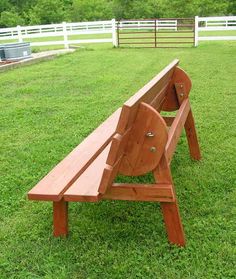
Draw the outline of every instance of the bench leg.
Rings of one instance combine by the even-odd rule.
[[[68,202],[65,202],[63,199],[58,202],[53,202],[53,235],[56,237],[62,236],[66,236],[68,233]]]
[[[183,228],[181,221],[178,207],[177,202],[173,202],[175,203],[161,203],[161,207],[163,215],[165,225],[168,237],[169,242],[180,246],[184,246],[185,244],[185,240]]]
[[[172,185],[173,193],[174,191],[175,201],[173,202],[161,202],[161,207],[163,215],[164,221],[169,242],[180,246],[184,246],[185,244],[185,240],[184,231],[181,220],[178,206],[174,187],[171,174],[170,168],[167,161],[166,154],[164,154],[159,163],[158,167],[153,171],[154,177],[156,182],[163,183],[167,183]]]
[[[190,110],[187,118],[185,124],[185,129],[188,142],[189,149],[191,157],[196,160],[200,160],[201,159],[201,155],[196,131],[195,127],[194,118],[191,110]]]

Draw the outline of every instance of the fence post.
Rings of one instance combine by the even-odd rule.
[[[64,22],[62,23],[63,29],[63,33],[64,41],[64,45],[65,49],[68,49],[69,47],[68,39],[67,30],[66,22]]]
[[[24,42],[23,41],[21,29],[21,26],[19,25],[17,25],[18,41],[20,43]]]
[[[116,25],[116,20],[114,19],[111,20],[112,26],[112,38],[113,46],[117,47],[118,43],[117,45],[117,40]]]
[[[199,33],[198,28],[198,16],[195,16],[195,25],[194,29],[195,27],[194,32],[194,46],[197,47],[198,45],[198,31]]]

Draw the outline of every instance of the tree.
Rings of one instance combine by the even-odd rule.
[[[72,6],[72,11],[71,16],[73,21],[82,21],[103,20],[110,19],[114,17],[112,9],[112,1],[102,0],[93,0],[89,1],[83,0],[74,0]]]
[[[89,21],[104,20],[113,18],[120,19],[136,19],[149,18],[172,17],[192,17],[196,15],[203,16],[210,16],[231,15],[236,14],[236,0],[150,0],[68,0],[0,0],[0,24],[3,26],[11,26],[15,23],[38,24],[59,23],[63,21]]]
[[[0,0],[0,15],[1,13],[2,12],[8,10],[9,10],[13,7],[12,6],[8,0]]]
[[[59,23],[63,21],[68,19],[68,15],[65,9],[64,1],[60,0],[39,0],[35,6],[31,9],[30,10],[28,15],[30,24],[42,24]]]
[[[228,8],[227,13],[228,11],[228,14],[232,15],[236,15],[236,1],[234,0],[229,0]]]
[[[206,0],[202,1],[198,0],[195,0],[196,4],[195,14],[201,16],[220,16],[229,14],[227,12],[230,2],[231,1],[225,0]]]
[[[25,23],[24,19],[15,11],[13,10],[9,11],[3,11],[1,14],[0,21],[0,25],[4,27],[13,27],[19,25],[24,25]]]

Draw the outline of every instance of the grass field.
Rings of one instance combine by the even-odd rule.
[[[109,44],[88,47],[50,61],[17,69],[0,74],[0,130],[1,155],[0,160],[0,278],[45,278],[49,279],[72,278],[154,278],[174,279],[195,278],[201,279],[224,278],[236,278],[235,266],[236,258],[235,242],[236,238],[236,189],[236,120],[236,42],[203,42],[198,48],[178,49],[115,49]],[[129,97],[175,58],[179,58],[182,66],[189,74],[193,82],[191,101],[200,141],[203,158],[201,162],[190,161],[185,135],[182,136],[171,166],[187,240],[187,247],[179,248],[168,244],[158,203],[104,202],[95,204],[83,203],[71,203],[69,212],[70,236],[66,239],[57,239],[52,237],[52,203],[28,201],[26,196],[28,191],[59,161]]]
[[[183,47],[192,47],[194,44],[194,36],[193,32],[184,32],[182,33],[171,30],[166,33],[161,32],[157,32],[156,37],[156,43],[158,47],[173,47],[173,42],[175,42],[174,46]],[[121,47],[133,47],[137,48],[146,46],[147,47],[155,47],[155,36],[153,32],[149,30],[140,30],[148,33],[138,33],[132,34],[129,32],[138,31],[136,30],[125,30],[120,33],[120,39]],[[68,36],[68,40],[100,39],[111,39],[113,34],[83,34],[81,35],[76,35]],[[224,31],[203,31],[199,32],[199,37],[207,36],[236,36],[236,30]],[[24,40],[31,43],[36,42],[43,42],[60,41],[64,41],[63,36],[57,36],[55,37],[29,38]],[[59,49],[64,48],[64,45],[49,45],[47,46],[33,46],[32,49],[33,52],[37,52],[46,50]],[[0,42],[1,44],[8,43],[13,43],[18,41],[16,40],[1,40]],[[83,47],[88,47],[88,44],[79,44]],[[125,40],[121,38],[127,37],[131,39]],[[94,47],[94,44],[90,44],[91,46]],[[141,44],[145,41],[145,45]],[[73,44],[73,46],[76,45],[78,46],[78,44]],[[184,41],[186,43],[180,43]],[[175,43],[178,42],[178,44]]]

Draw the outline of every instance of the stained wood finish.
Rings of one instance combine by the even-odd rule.
[[[172,185],[168,184],[122,184],[114,183],[108,190],[103,197],[103,199],[116,200],[140,201],[145,201],[166,202],[174,202],[175,200]]]
[[[176,59],[165,68],[155,77],[134,95],[123,105],[121,114],[117,128],[117,133],[122,134],[133,124],[138,109],[139,103],[143,102],[147,104],[152,104],[153,101],[158,95],[161,96],[159,101],[162,101],[165,96],[167,91],[163,90],[163,88],[168,88],[167,85],[172,81],[174,71],[180,60]],[[157,104],[155,101],[155,107]]]
[[[190,156],[195,160],[200,160],[201,158],[201,154],[199,145],[196,131],[195,127],[194,118],[191,109],[191,107],[184,125],[188,142],[189,149],[190,153]],[[175,85],[176,93],[179,104],[180,105],[182,104],[184,100],[188,98],[189,93],[186,88],[186,85],[182,83],[176,83]]]
[[[185,246],[186,242],[183,228],[181,220],[178,206],[177,202],[171,203],[169,203],[161,202],[161,207],[163,215],[165,225],[168,237],[169,242],[173,244],[175,244],[179,246]]]
[[[190,110],[190,104],[188,99],[185,99],[182,104],[170,128],[168,132],[168,140],[166,145],[166,149],[167,157],[168,162],[170,162],[174,153],[177,144],[180,136],[182,132],[184,126],[189,112]]]
[[[63,199],[58,202],[53,202],[53,229],[54,227],[53,233],[55,237],[62,236],[66,236],[68,233],[68,203],[63,200]]]
[[[165,225],[168,237],[169,242],[180,246],[184,246],[186,242],[183,228],[181,220],[177,201],[173,182],[169,165],[166,154],[164,153],[157,168],[153,172],[156,182],[163,183],[169,183],[171,186],[173,193],[174,198],[174,202],[171,203],[161,202],[161,207],[163,215]]]
[[[170,127],[172,124],[175,118],[176,117],[164,116],[163,117],[163,118],[167,126]]]
[[[68,231],[68,201],[91,202],[97,202],[103,199],[138,201],[151,201],[160,202],[162,210],[169,242],[182,246],[186,244],[178,207],[176,195],[170,169],[170,163],[183,128],[185,127],[191,156],[196,160],[201,157],[192,113],[189,100],[189,94],[191,87],[191,82],[187,74],[177,66],[179,61],[176,59],[133,96],[118,110],[111,116],[78,146],[28,193],[29,199],[53,201],[54,236],[67,235]],[[146,174],[152,170],[156,184],[123,184],[113,183],[118,174],[133,176]],[[170,111],[178,110],[175,117],[163,117],[158,113],[162,110]]]
[[[185,71],[179,67],[176,67],[174,71],[173,76],[168,88],[165,101],[162,107],[162,110],[165,111],[174,111],[179,109],[179,102],[176,93],[176,84],[180,84],[184,86],[185,92],[185,97],[188,97],[191,89],[192,85],[191,81],[189,77]]]
[[[188,144],[191,157],[195,160],[200,160],[201,158],[201,153],[199,144],[196,131],[193,114],[192,115],[192,110],[190,109],[188,116],[185,123],[185,128]]]
[[[115,132],[115,127],[117,126],[118,120],[120,116],[120,109],[119,109],[114,113],[81,143],[68,155],[38,183],[35,187],[30,190],[28,194],[28,198],[32,200],[58,201],[62,198],[63,194],[76,180],[84,171],[95,159],[102,151],[107,145],[110,141]]]
[[[106,166],[106,162],[110,147],[110,143],[90,165],[71,186],[64,194],[64,199],[67,201],[96,202],[100,199],[98,190],[100,185],[104,169]]]
[[[112,139],[111,143],[111,147],[109,153],[107,157],[106,165],[103,172],[101,182],[99,188],[99,193],[104,194],[106,191],[111,185],[113,181],[117,175],[119,170],[121,161],[122,161],[127,143],[130,135],[131,129],[130,127],[123,135],[115,134]]]
[[[127,143],[124,156],[122,160],[120,165],[119,172],[124,175],[131,176],[135,176],[142,175],[151,171],[156,167],[161,157],[165,147],[167,140],[167,128],[165,123],[160,114],[149,105],[142,102],[139,106],[138,112]],[[151,137],[147,136],[151,132]]]

